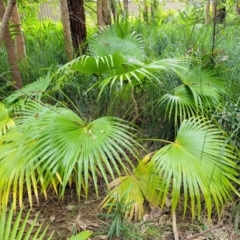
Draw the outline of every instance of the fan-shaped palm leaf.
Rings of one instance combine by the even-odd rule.
[[[13,119],[9,116],[9,112],[8,109],[5,108],[4,104],[0,102],[0,136],[6,133],[8,129],[15,126],[15,123]]]
[[[166,113],[169,117],[174,116],[175,122],[175,126],[179,120],[180,122],[184,119],[194,116],[199,113],[203,115],[206,108],[215,106],[221,102],[222,97],[225,93],[224,80],[219,77],[214,70],[205,69],[197,68],[197,67],[191,70],[187,70],[187,68],[179,68],[177,73],[181,80],[183,84],[179,86],[175,89],[173,94],[167,94],[160,98],[159,103],[162,104],[164,103],[167,104]]]
[[[48,234],[46,234],[48,227],[44,229],[43,227],[43,223],[39,225],[37,231],[33,230],[38,220],[38,214],[31,222],[31,226],[27,226],[30,219],[30,210],[25,217],[24,215],[23,217],[23,209],[21,208],[16,217],[15,219],[14,216],[14,211],[13,204],[9,210],[7,210],[7,207],[3,207],[1,212],[0,215],[0,239],[3,240],[39,240],[48,239],[48,240],[52,239],[53,233],[53,231],[49,237],[45,236]]]
[[[131,220],[134,218],[135,222],[141,220],[144,214],[144,209],[143,204],[145,199],[153,205],[158,205],[157,199],[158,199],[157,195],[157,191],[159,184],[159,177],[155,173],[154,165],[149,164],[150,156],[153,154],[149,154],[140,161],[137,167],[136,167],[131,175],[126,176],[115,179],[111,184],[112,189],[101,203],[100,208],[104,208],[108,207],[108,213],[112,210],[111,206],[118,201],[125,205],[129,205],[125,212],[125,218]]]
[[[193,96],[190,90],[187,86],[183,85],[181,85],[175,89],[173,94],[166,94],[160,99],[161,104],[166,104],[166,110],[165,110],[168,115],[169,121],[172,117],[173,114],[174,116],[174,120],[175,126],[177,126],[179,121],[181,121],[180,122],[197,114],[198,110],[198,107],[196,107],[193,97]]]
[[[135,85],[142,86],[145,82],[152,83],[157,83],[161,86],[161,82],[156,73],[160,74],[159,73],[160,71],[171,72],[178,74],[180,69],[182,68],[182,63],[186,60],[178,59],[167,59],[156,61],[157,62],[145,63],[141,62],[136,59],[128,57],[130,58],[125,58],[126,62],[119,67],[119,68],[112,71],[110,76],[102,80],[100,80],[94,85],[97,85],[101,88],[99,96],[106,86],[110,86],[110,90],[113,86],[124,87],[126,83],[132,86],[137,86]]]
[[[79,198],[83,187],[86,194],[88,193],[88,183],[91,177],[97,194],[98,192],[98,184],[97,179],[100,175],[108,185],[109,175],[114,179],[116,172],[119,176],[122,170],[127,171],[126,163],[131,166],[131,162],[129,158],[129,154],[137,155],[134,145],[137,144],[134,140],[133,129],[125,122],[119,119],[111,117],[105,117],[86,123],[79,117],[69,109],[60,108],[42,105],[33,101],[29,101],[22,110],[20,109],[16,110],[15,114],[19,116],[17,120],[17,126],[2,137],[1,140],[5,142],[0,148],[0,191],[1,201],[6,204],[11,191],[13,191],[13,203],[18,198],[21,204],[24,186],[26,187],[30,202],[31,200],[32,189],[38,196],[38,184],[41,184],[43,192],[50,186],[56,189],[59,184],[61,196],[63,196],[66,186],[72,177],[76,183],[76,186]]]
[[[224,79],[221,79],[215,70],[209,69],[203,69],[198,67],[198,68],[193,69],[191,72],[187,71],[181,76],[183,76],[181,80],[182,80],[183,84],[189,87],[194,97],[195,103],[201,105],[212,105],[218,103],[221,99],[222,96],[225,92],[224,84],[225,85]]]
[[[104,56],[109,54],[111,55],[117,52],[121,53],[124,56],[131,56],[143,62],[144,58],[143,42],[139,35],[134,32],[130,32],[127,21],[119,22],[119,21],[114,24],[104,27],[100,32],[95,34],[92,38],[89,43],[89,47],[90,55],[95,56]]]
[[[120,67],[125,61],[122,55],[118,53],[115,53],[111,55],[99,56],[95,56],[93,57],[84,55],[77,59],[76,59],[69,63],[70,68],[76,71],[78,71],[87,74],[91,74],[99,76],[109,71]]]
[[[18,100],[21,98],[34,98],[38,100],[40,100],[42,96],[48,88],[49,87],[52,80],[51,73],[50,69],[48,73],[46,76],[42,77],[41,77],[37,80],[29,84],[18,90],[17,90],[10,95],[4,99],[4,104],[5,102],[6,106],[10,105],[17,100]]]
[[[190,199],[192,216],[195,217],[195,208],[199,216],[201,210],[201,200],[205,200],[209,217],[211,216],[212,208],[214,204],[219,212],[221,206],[227,198],[231,198],[232,192],[238,193],[232,182],[239,183],[237,170],[237,166],[234,161],[235,157],[234,150],[227,142],[222,132],[208,121],[198,118],[193,118],[183,121],[178,132],[175,142],[169,144],[157,151],[153,156],[151,160],[156,166],[156,173],[160,175],[162,183],[160,190],[160,198],[163,205],[168,194],[172,196],[172,210],[175,210],[181,195],[183,195],[184,209],[185,214]]]

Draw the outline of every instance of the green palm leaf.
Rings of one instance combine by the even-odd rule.
[[[231,199],[232,193],[238,194],[238,193],[232,182],[239,183],[236,163],[234,162],[235,156],[234,149],[226,143],[227,141],[221,131],[208,121],[198,118],[193,118],[183,121],[178,132],[175,142],[169,144],[157,151],[154,155],[151,160],[156,165],[156,173],[161,175],[162,184],[160,190],[160,198],[163,205],[166,198],[170,193],[172,200],[172,210],[175,211],[180,199],[183,194],[184,209],[184,213],[186,212],[189,200],[193,218],[195,215],[195,209],[197,209],[197,214],[200,215],[201,209],[201,200],[205,200],[209,217],[211,216],[213,205],[215,205],[218,212],[226,199]]]
[[[133,217],[135,221],[141,221],[144,214],[144,208],[143,204],[145,199],[151,203],[154,206],[158,205],[157,198],[157,190],[159,186],[159,177],[155,173],[154,165],[150,164],[149,162],[152,154],[149,154],[142,159],[131,175],[121,177],[114,180],[111,184],[112,189],[107,195],[100,205],[100,208],[104,208],[108,207],[108,212],[112,211],[112,206],[119,201],[125,206],[129,206],[125,211],[125,218],[132,221]]]
[[[89,231],[82,231],[84,232],[80,232],[80,233],[76,235],[71,237],[69,240],[85,240],[89,239],[89,237],[93,234]]]
[[[109,54],[111,55],[117,52],[121,53],[124,56],[131,56],[143,62],[144,58],[143,42],[139,35],[134,32],[130,32],[127,20],[122,22],[117,22],[114,24],[102,28],[100,32],[95,34],[92,38],[89,43],[89,51],[92,56],[104,56]]]
[[[221,98],[225,92],[225,88],[224,87],[225,83],[224,80],[219,77],[215,70],[210,69],[194,68],[191,72],[187,72],[182,75],[183,76],[181,80],[184,84],[185,85],[189,87],[194,96],[195,103],[201,105],[211,105],[218,104],[221,100]]]
[[[87,74],[93,74],[99,76],[103,74],[104,73],[108,72],[113,69],[119,68],[125,61],[121,54],[117,53],[115,53],[111,55],[98,56],[94,56],[94,57],[84,55],[69,63],[70,68],[76,71]]]
[[[165,59],[150,63],[145,63],[141,62],[136,59],[129,57],[125,57],[126,62],[118,68],[114,70],[110,76],[102,80],[98,81],[97,85],[101,88],[99,96],[102,93],[106,86],[110,86],[110,90],[115,86],[122,88],[127,84],[130,84],[131,86],[142,85],[146,82],[155,83],[157,82],[160,86],[162,84],[157,75],[161,71],[178,73],[181,68],[181,63],[186,60],[176,59]]]
[[[74,179],[78,195],[80,198],[82,187],[87,196],[89,180],[92,179],[97,195],[98,193],[98,177],[103,178],[108,185],[109,177],[114,179],[116,174],[120,175],[122,171],[127,172],[126,163],[131,166],[132,164],[129,158],[131,154],[136,157],[137,151],[134,146],[137,144],[134,139],[135,137],[132,131],[132,127],[122,120],[112,117],[103,117],[87,123],[69,109],[60,108],[42,105],[30,100],[23,109],[16,110],[15,114],[19,116],[16,127],[0,139],[5,142],[0,148],[0,192],[1,200],[5,205],[12,190],[14,204],[18,198],[21,204],[24,186],[26,187],[30,203],[33,190],[38,197],[38,185],[42,185],[41,189],[46,195],[46,190],[51,186],[63,196],[67,185],[70,179]]]
[[[51,73],[50,69],[48,73],[46,76],[42,77],[41,77],[37,80],[29,84],[18,90],[17,90],[10,95],[4,99],[4,102],[7,106],[10,105],[21,98],[25,99],[26,98],[34,98],[38,100],[40,100],[42,96],[46,91],[50,85],[50,84],[52,80]]]
[[[53,233],[53,231],[50,236],[46,238],[46,234],[48,227],[44,228],[43,227],[43,223],[39,225],[37,231],[33,230],[38,220],[38,214],[31,222],[31,226],[29,227],[27,226],[30,219],[30,211],[28,211],[27,215],[23,217],[23,208],[21,208],[16,217],[15,219],[14,216],[14,209],[13,204],[9,210],[7,210],[7,207],[3,207],[1,212],[0,215],[0,239],[3,240],[39,240],[48,239],[48,240],[52,239]]]
[[[182,122],[184,118],[185,119],[189,118],[197,114],[198,110],[198,107],[196,107],[193,97],[192,93],[188,87],[184,85],[181,85],[175,89],[173,94],[168,93],[163,96],[160,101],[160,104],[166,104],[166,110],[165,110],[168,115],[169,121],[172,117],[174,111],[174,120],[175,126],[177,126],[179,121]]]
[[[196,67],[190,70],[186,68],[182,67],[177,68],[177,73],[181,80],[183,84],[174,89],[174,92],[171,94],[169,93],[161,97],[158,102],[161,104],[166,104],[166,114],[170,118],[174,115],[175,125],[179,122],[183,121],[183,119],[188,118],[194,116],[199,113],[201,114],[205,114],[205,110],[210,107],[210,108],[222,103],[220,102],[225,92],[225,85],[224,80],[219,77],[214,70],[204,69],[198,68]]]
[[[15,122],[14,121],[9,115],[9,110],[5,108],[4,104],[0,102],[0,136],[6,133],[8,131],[6,130],[15,126]]]

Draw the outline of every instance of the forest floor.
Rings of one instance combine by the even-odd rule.
[[[79,232],[86,230],[93,232],[93,235],[88,239],[95,240],[101,240],[108,239],[107,235],[113,220],[101,217],[102,212],[98,208],[104,196],[100,196],[97,201],[95,195],[90,195],[87,200],[82,198],[79,202],[74,189],[68,189],[63,200],[61,200],[55,195],[49,195],[47,201],[44,197],[40,197],[40,204],[34,201],[29,222],[29,226],[38,212],[39,214],[38,220],[35,225],[37,232],[37,228],[42,222],[44,226],[48,225],[48,234],[54,231],[53,240],[66,240]],[[177,227],[180,240],[240,240],[240,232],[235,229],[239,229],[240,221],[238,217],[240,211],[237,206],[233,207],[233,202],[222,211],[220,218],[214,216],[211,222],[206,219],[204,212],[202,217],[197,220],[192,220],[191,216],[187,216],[183,218],[180,207],[177,213]],[[130,225],[132,231],[138,234],[139,238],[135,238],[131,237],[127,238],[121,237],[115,239],[123,239],[162,240],[174,240],[174,237],[172,229],[171,208],[170,203],[162,209],[158,208],[152,208],[146,204],[146,212],[144,216],[144,220],[140,222],[135,222]],[[27,200],[26,198],[24,212],[28,211],[30,207],[27,207]],[[104,188],[101,190],[102,194],[105,194]]]

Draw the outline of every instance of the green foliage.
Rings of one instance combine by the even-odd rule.
[[[124,56],[131,56],[140,61],[144,61],[144,50],[142,40],[140,36],[134,32],[131,31],[128,21],[123,20],[121,21],[119,20],[110,26],[107,26],[101,29],[100,33],[97,33],[92,36],[89,43],[89,49],[90,55],[95,56],[103,56],[116,53],[117,52],[121,53]]]
[[[155,166],[149,163],[151,155],[151,153],[142,159],[131,175],[125,176],[118,178],[111,182],[111,186],[113,190],[109,192],[101,204],[101,208],[108,207],[108,213],[114,211],[112,205],[117,204],[122,204],[127,206],[123,213],[124,218],[130,220],[130,221],[134,218],[135,221],[139,221],[143,218],[144,212],[143,204],[145,199],[152,205],[158,205],[157,200],[157,184],[159,187],[158,178],[159,178],[155,172]]]
[[[33,101],[29,101],[18,107],[14,112],[18,117],[16,121],[17,126],[10,131],[0,139],[5,142],[0,148],[0,172],[1,176],[0,183],[1,203],[6,205],[10,195],[13,191],[13,203],[15,206],[18,198],[21,206],[22,205],[23,191],[27,189],[28,197],[31,204],[32,202],[33,191],[38,199],[39,185],[41,185],[41,190],[47,195],[47,190],[51,185],[63,198],[66,186],[69,182],[74,181],[79,198],[83,189],[86,195],[88,195],[88,190],[89,180],[92,179],[97,196],[98,194],[98,178],[101,177],[108,185],[110,175],[114,179],[116,172],[119,176],[122,171],[127,172],[127,164],[132,165],[128,155],[138,156],[134,145],[138,145],[134,139],[135,137],[132,131],[132,127],[122,120],[112,117],[104,117],[88,122],[82,119],[72,111],[66,108],[61,108],[43,104]]]
[[[188,69],[182,69],[180,76],[181,81],[183,84],[175,88],[173,94],[168,93],[161,97],[159,101],[160,105],[166,103],[166,112],[170,120],[173,115],[176,127],[179,121],[180,122],[193,116],[200,115],[206,115],[207,109],[215,107],[221,104],[222,99],[225,92],[225,82],[214,70],[208,69],[203,69],[200,67],[196,67]]]
[[[62,198],[68,185],[74,183],[79,199],[83,191],[86,197],[92,183],[97,196],[99,192],[99,180],[103,180],[110,191],[100,206],[109,210],[105,217],[113,220],[108,233],[109,238],[124,236],[128,239],[138,239],[138,235],[123,218],[139,220],[144,216],[143,205],[145,200],[154,205],[163,206],[168,197],[172,203],[172,212],[182,203],[184,215],[190,210],[192,217],[200,216],[205,201],[209,219],[214,207],[219,212],[226,201],[239,194],[236,187],[239,185],[237,159],[240,151],[227,143],[239,143],[239,92],[240,88],[238,58],[238,31],[227,28],[223,30],[218,26],[216,46],[212,46],[212,27],[202,24],[202,11],[196,12],[192,9],[180,12],[178,16],[172,14],[151,25],[138,21],[133,22],[119,21],[100,30],[89,39],[88,55],[84,55],[61,67],[55,72],[54,68],[45,75],[50,65],[65,64],[62,29],[60,25],[49,22],[28,21],[22,26],[25,32],[28,57],[21,64],[22,74],[27,85],[4,99],[4,105],[0,106],[1,119],[0,156],[0,205],[7,205],[11,195],[14,209],[18,203],[22,206],[23,196],[27,195],[31,204],[34,193],[37,199],[41,192],[47,197],[49,189],[53,189]],[[150,140],[144,144],[148,152],[155,151],[138,161],[143,148],[137,138],[135,128],[124,120],[135,122]],[[6,52],[1,48],[1,76],[6,76]],[[78,239],[89,237],[87,232],[71,238]],[[164,110],[167,117],[168,122],[164,120]],[[232,35],[231,41],[225,41]],[[220,125],[214,125],[216,119]],[[2,90],[1,94],[9,95]],[[14,128],[12,116],[16,124]],[[137,160],[137,167],[133,166]],[[220,127],[227,131],[223,132]]]
[[[13,127],[15,126],[15,122],[14,121],[10,116],[9,110],[5,108],[4,104],[0,102],[0,136],[4,134],[6,134],[6,133],[8,129]]]
[[[66,63],[66,59],[64,51],[64,38],[61,23],[55,23],[51,21],[45,21],[41,22],[34,20],[36,21],[28,21],[22,26],[25,36],[27,58],[23,60],[20,64],[21,73],[25,84],[30,83],[41,77],[47,73],[50,66],[57,66]]]
[[[233,184],[232,181],[239,184],[236,161],[234,161],[236,158],[234,148],[226,143],[227,141],[222,132],[209,121],[199,118],[193,118],[183,121],[177,134],[175,141],[158,150],[151,159],[155,164],[157,173],[162,177],[162,182],[159,194],[163,205],[168,194],[171,194],[172,200],[172,210],[175,210],[182,194],[183,194],[184,210],[186,214],[189,198],[190,201],[192,216],[195,216],[196,209],[198,217],[201,213],[201,203],[203,196],[207,209],[209,218],[211,217],[212,209],[214,203],[217,209],[219,215],[220,213],[220,208],[226,200],[231,199],[233,192],[238,193]]]
[[[51,72],[50,69],[48,73],[46,76],[42,77],[31,83],[18,90],[17,90],[4,99],[4,103],[7,105],[11,106],[12,105],[18,101],[22,99],[34,99],[38,101],[40,101],[42,97],[46,92],[50,85],[52,80]]]
[[[131,204],[133,203],[131,202],[125,201],[125,198],[121,199],[117,198],[115,202],[109,203],[106,205],[113,211],[110,213],[104,213],[100,215],[105,218],[111,222],[110,226],[109,226],[107,235],[108,239],[114,239],[117,237],[122,237],[125,239],[132,239],[136,240],[138,239],[142,239],[141,236],[137,233],[132,224],[124,219],[124,215],[129,212],[129,208],[132,208]],[[127,192],[126,195],[124,196],[127,196]]]
[[[76,235],[71,237],[69,240],[85,240],[89,239],[89,238],[92,234],[92,233],[88,231],[84,231]]]
[[[189,206],[193,217],[200,216],[202,208],[202,201],[205,201],[209,219],[211,216],[214,204],[219,214],[224,202],[232,198],[232,193],[239,194],[233,183],[239,184],[236,160],[235,150],[232,146],[227,144],[226,138],[221,131],[213,125],[210,121],[200,118],[192,118],[182,122],[174,142],[170,142],[165,146],[156,151],[151,158],[148,155],[137,167],[133,175],[120,178],[113,183],[114,189],[110,192],[102,203],[102,207],[106,207],[108,202],[115,203],[116,199],[124,204],[134,203],[125,212],[125,217],[131,219],[135,216],[135,220],[143,216],[143,205],[144,199],[155,205],[164,205],[168,197],[171,197],[172,207],[172,211],[175,211],[180,201],[183,206],[183,214],[185,215]]]
[[[30,215],[31,211],[28,211],[28,212],[25,217],[23,213],[23,209],[22,207],[18,213],[17,214],[15,218],[14,213],[14,205],[12,204],[10,209],[9,210],[6,206],[2,207],[0,215],[0,239],[3,240],[30,240],[28,239],[35,240],[48,240],[52,239],[53,233],[53,231],[50,236],[47,237],[47,231],[48,227],[44,228],[43,223],[38,226],[37,225],[37,230],[35,230],[37,221],[38,219],[38,215],[32,220],[30,226],[28,226],[28,222],[30,219]]]

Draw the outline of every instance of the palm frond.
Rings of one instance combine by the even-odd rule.
[[[22,207],[15,218],[14,213],[14,209],[13,204],[9,210],[8,211],[7,207],[3,207],[1,212],[0,215],[0,239],[3,240],[29,240],[27,239],[36,240],[48,240],[52,239],[53,233],[53,231],[49,237],[46,236],[48,227],[44,228],[43,227],[43,223],[38,226],[36,232],[34,228],[37,222],[38,218],[38,213],[36,216],[31,222],[31,226],[28,226],[28,222],[30,219],[30,211],[28,211],[27,215],[23,217],[23,209]]]
[[[41,77],[35,81],[29,84],[18,90],[17,90],[10,95],[4,99],[4,104],[6,104],[6,106],[10,105],[16,101],[16,100],[28,98],[33,98],[39,100],[40,100],[42,96],[46,91],[50,85],[50,84],[52,80],[51,71],[49,70],[46,76]]]
[[[76,71],[87,74],[91,74],[99,76],[104,73],[109,72],[109,71],[120,67],[125,61],[121,54],[117,53],[115,53],[111,55],[97,56],[88,56],[84,55],[76,59],[69,63],[70,68]]]
[[[80,232],[80,233],[76,235],[71,237],[69,240],[85,240],[89,239],[89,237],[93,234],[89,231],[82,231],[84,232]]]
[[[209,106],[217,104],[221,101],[221,98],[225,92],[225,83],[224,79],[221,79],[215,70],[204,68],[205,69],[197,67],[191,70],[191,72],[185,72],[185,75],[184,73],[182,79],[183,84],[189,87],[193,94],[196,105],[198,104],[205,105],[207,104]]]
[[[139,35],[134,32],[130,32],[125,24],[128,24],[123,22],[124,27],[120,28],[121,24],[117,23],[109,26],[104,27],[100,32],[95,34],[92,38],[89,43],[89,51],[92,56],[104,56],[110,54],[110,55],[118,52],[125,56],[131,56],[141,61],[145,60],[144,59],[144,55],[143,42]]]
[[[181,85],[175,89],[173,94],[168,93],[162,96],[159,102],[161,104],[166,104],[166,108],[165,111],[168,116],[169,121],[174,115],[174,122],[176,127],[180,121],[181,122],[185,119],[189,118],[196,115],[198,111],[198,106],[196,106],[193,97],[192,93],[187,86]]]
[[[174,117],[175,126],[185,118],[189,118],[195,116],[200,113],[200,114],[205,115],[206,112],[205,109],[214,107],[221,103],[221,100],[225,92],[225,84],[224,80],[219,77],[214,70],[205,69],[197,68],[189,69],[182,67],[177,68],[177,74],[180,78],[183,84],[174,89],[174,93],[172,94],[167,93],[161,97],[158,101],[159,104],[166,104],[166,114],[170,120],[170,118]]]
[[[160,175],[162,183],[160,190],[160,198],[163,205],[167,196],[171,194],[172,200],[172,210],[175,210],[179,202],[181,195],[183,195],[184,213],[186,212],[189,201],[193,218],[195,215],[195,209],[198,216],[201,212],[201,201],[205,200],[209,218],[211,217],[213,205],[215,205],[219,214],[220,208],[227,199],[231,199],[232,193],[239,194],[232,182],[239,184],[237,169],[237,164],[233,161],[236,159],[233,147],[228,144],[222,132],[207,120],[199,118],[192,118],[182,122],[176,138],[174,142],[167,145],[156,152],[151,159],[156,167],[156,173]]]
[[[5,108],[4,104],[0,102],[0,136],[4,134],[6,134],[6,133],[8,129],[13,127],[15,126],[15,122],[14,121],[9,115],[9,110]]]
[[[30,203],[32,191],[38,196],[39,188],[46,194],[46,190],[51,186],[63,196],[67,185],[70,179],[73,178],[76,184],[77,191],[79,198],[83,187],[87,196],[89,180],[92,179],[97,195],[98,193],[98,178],[102,177],[108,185],[110,175],[114,180],[116,173],[119,177],[122,171],[127,172],[127,165],[131,166],[130,154],[137,157],[136,143],[132,127],[122,120],[112,117],[103,117],[87,123],[69,109],[53,107],[37,103],[33,101],[29,101],[22,110],[20,108],[16,110],[15,114],[20,117],[16,120],[18,125],[0,139],[5,142],[0,147],[0,190],[1,202],[6,204],[11,192],[13,192],[13,201],[15,205],[18,198],[21,206],[22,201],[24,185],[27,190]]]
[[[152,154],[149,154],[142,159],[131,175],[126,176],[118,178],[111,182],[111,186],[113,189],[109,192],[100,205],[100,208],[108,208],[108,212],[111,212],[113,204],[118,202],[129,207],[125,209],[125,213],[124,217],[129,220],[133,220],[137,221],[141,220],[144,214],[144,208],[143,204],[145,200],[149,201],[152,205],[158,205],[157,190],[159,186],[159,176],[155,175],[154,166],[149,163]]]

